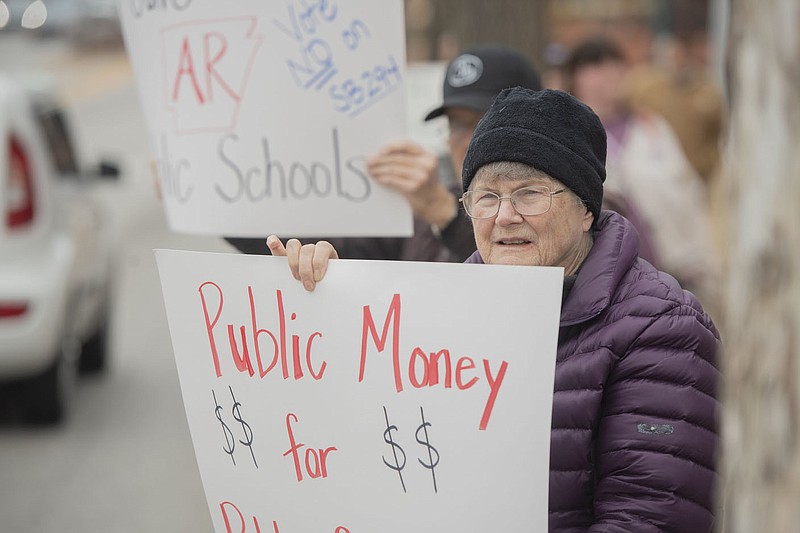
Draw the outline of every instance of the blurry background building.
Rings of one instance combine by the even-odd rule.
[[[493,2],[482,2],[478,0],[405,0],[406,7],[408,55],[410,61],[441,59],[448,60],[460,48],[487,41],[501,42],[524,51],[540,67],[544,66],[548,45],[555,44],[569,48],[593,33],[602,32],[616,37],[632,62],[637,63],[650,60],[652,55],[651,46],[654,40],[665,36],[684,34],[694,29],[720,31],[714,22],[721,10],[716,0],[500,0]]]
[[[722,12],[718,2],[707,0],[543,0],[532,2],[517,0],[499,0],[491,3],[474,0],[405,0],[406,10],[408,61],[450,60],[460,48],[480,43],[495,42],[511,46],[526,54],[545,75],[546,85],[561,87],[558,68],[572,47],[591,35],[602,34],[612,37],[623,50],[626,59],[635,72],[631,77],[631,98],[638,105],[652,109],[664,116],[676,132],[689,159],[706,180],[710,179],[718,163],[718,144],[724,123],[724,108],[719,74],[720,56],[717,20]]]

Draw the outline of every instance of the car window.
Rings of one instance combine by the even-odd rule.
[[[65,115],[62,110],[56,108],[38,109],[37,116],[38,120],[47,140],[48,147],[56,168],[60,174],[65,175],[78,176],[78,165],[73,149]]]

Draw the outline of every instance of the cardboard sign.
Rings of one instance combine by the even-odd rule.
[[[222,235],[263,237],[272,233],[295,236],[409,236],[412,232],[411,210],[402,196],[375,183],[366,172],[365,159],[388,141],[405,137],[404,89],[405,49],[403,3],[399,0],[375,2],[368,0],[287,0],[269,3],[262,0],[172,0],[166,1],[120,0],[118,6],[126,42],[155,151],[162,195],[170,228],[177,231]]]
[[[309,294],[291,277],[285,258],[158,250],[156,254],[186,412],[214,527],[217,532],[339,533],[473,531],[531,532],[547,529],[550,430],[555,359],[563,272],[560,268],[333,260],[325,279]]]

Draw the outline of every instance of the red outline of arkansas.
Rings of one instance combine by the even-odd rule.
[[[183,134],[232,131],[236,127],[241,101],[246,89],[256,54],[263,40],[261,36],[254,34],[258,17],[248,16],[186,22],[166,27],[162,31],[162,62],[166,109],[173,114],[176,133]]]

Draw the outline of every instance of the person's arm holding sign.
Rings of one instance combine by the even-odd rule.
[[[309,291],[313,291],[317,283],[323,279],[330,259],[338,259],[338,254],[334,247],[327,241],[320,241],[315,244],[302,245],[298,239],[290,239],[285,246],[277,236],[271,234],[266,242],[273,256],[287,256],[289,267],[294,278],[302,282],[305,289]]]
[[[380,183],[404,195],[412,208],[414,215],[441,230],[450,224],[457,215],[457,199],[439,180],[438,156],[412,141],[406,140],[387,144],[380,152],[367,161],[367,170]]]

